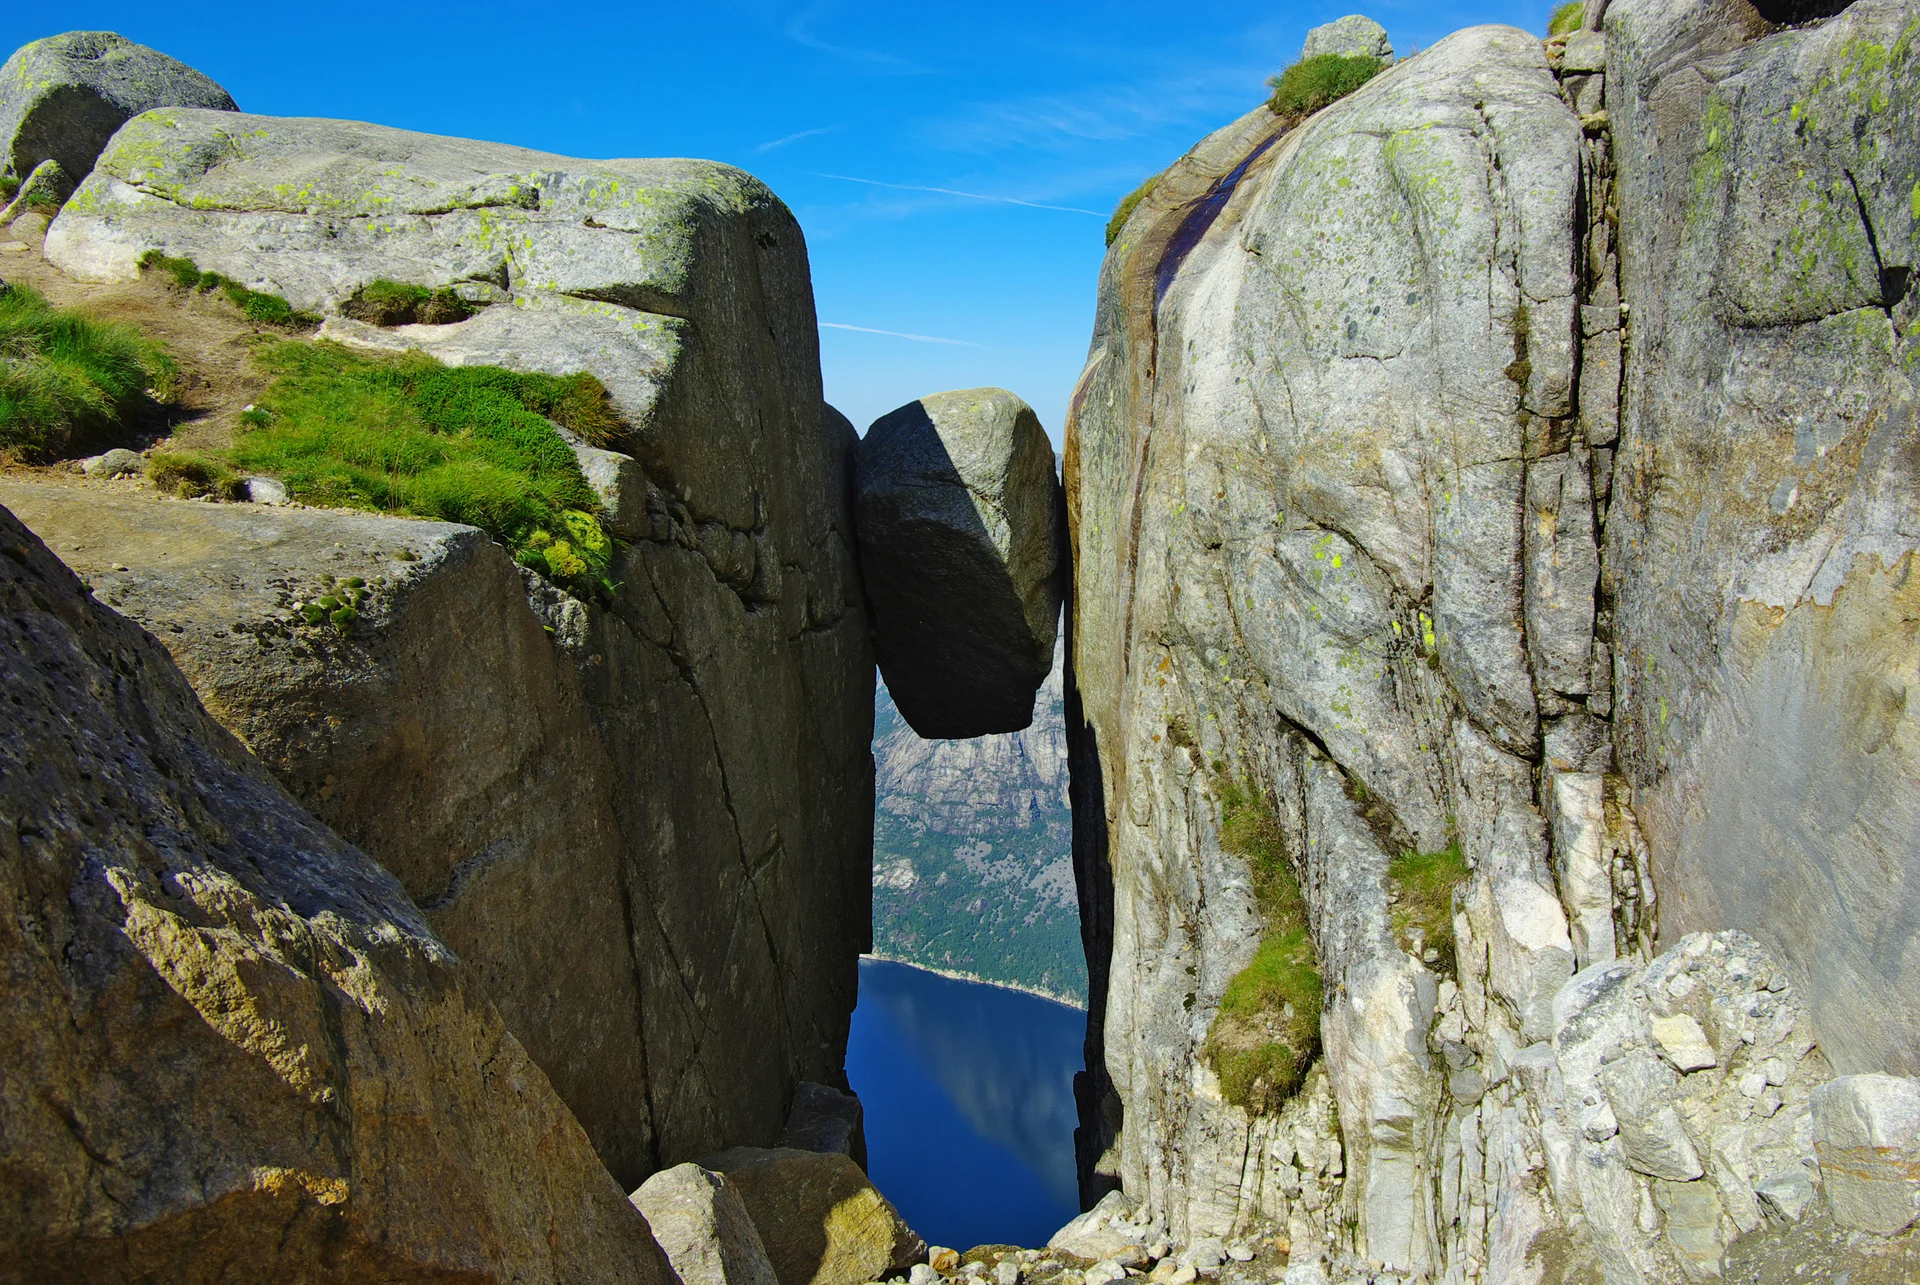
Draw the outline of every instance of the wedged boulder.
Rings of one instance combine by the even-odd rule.
[[[235,1277],[330,1282],[377,1280],[666,1284],[671,1278],[643,1220],[595,1156],[585,1134],[484,997],[484,988],[430,929],[396,878],[303,811],[242,746],[203,711],[174,663],[154,639],[98,602],[11,513],[0,513],[0,847],[0,1210],[0,1280],[213,1281]]]
[[[507,890],[454,935],[529,999],[501,1004],[530,1043],[629,1052],[581,1056],[578,1074],[553,1071],[617,1178],[631,1190],[656,1167],[735,1143],[777,1138],[797,1082],[837,1077],[870,925],[873,661],[853,542],[850,426],[823,404],[805,240],[791,214],[765,186],[734,168],[692,160],[590,161],[356,123],[167,109],[129,121],[48,232],[52,262],[88,281],[131,278],[144,251],[158,248],[327,316],[322,335],[381,349],[419,348],[449,362],[599,377],[627,427],[581,459],[621,538],[605,599],[585,603],[534,580],[518,581],[499,557],[444,607],[462,627],[434,631],[431,612],[364,626],[340,675],[285,693],[239,664],[185,668],[229,684],[214,706],[249,738],[286,748],[269,763],[312,806],[381,860],[422,873],[417,891],[441,923],[495,880],[528,881],[520,910]],[[479,309],[462,322],[381,327],[342,316],[340,307],[377,279],[457,289]],[[516,938],[596,955],[589,985],[562,984],[570,970],[520,966]],[[469,681],[483,736],[471,738],[433,702]],[[148,623],[182,652],[230,645],[215,630],[173,632],[159,615]],[[351,675],[368,697],[313,717],[329,684]],[[409,778],[383,770],[388,750],[440,765]],[[563,945],[577,907],[586,907],[579,946]],[[603,923],[622,945],[593,948]]]
[[[682,1163],[654,1174],[631,1195],[631,1202],[645,1215],[654,1236],[683,1285],[778,1285],[766,1251],[737,1189],[723,1176],[692,1163]]]
[[[862,574],[873,616],[875,655],[901,716],[924,738],[964,738],[1017,731],[1031,724],[1034,694],[1050,672],[1065,570],[1060,494],[1051,446],[1031,407],[1004,389],[978,389],[937,394],[906,405],[873,423],[857,453],[857,512]]]
[[[904,1274],[913,1263],[924,1261],[928,1249],[847,1155],[782,1148],[736,1148],[699,1159],[700,1166],[723,1174],[740,1195],[764,1246],[779,1285],[856,1285]]]
[[[195,107],[230,112],[238,110],[231,96],[209,77],[160,52],[108,31],[75,31],[34,41],[18,49],[0,69],[0,167],[24,177],[48,160],[56,161],[68,180],[64,197],[87,175],[115,132],[132,117],[158,107]]]

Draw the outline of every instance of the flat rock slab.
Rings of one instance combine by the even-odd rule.
[[[1031,407],[1004,389],[979,389],[938,394],[907,405],[874,422],[856,453],[857,515],[862,571],[872,609],[876,657],[901,715],[923,738],[961,738],[1018,731],[1031,724],[1035,693],[1050,671],[1061,598],[1064,560],[1063,505],[1050,444]]]
[[[49,37],[21,46],[0,70],[0,163],[23,177],[48,160],[56,161],[74,183],[85,177],[115,132],[129,119],[153,108],[174,106],[236,112],[237,105],[225,89],[200,72],[160,52],[110,32],[80,31]]]

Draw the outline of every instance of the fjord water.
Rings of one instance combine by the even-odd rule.
[[[907,965],[863,959],[847,1058],[847,1075],[864,1106],[870,1177],[912,1227],[931,1243],[964,1249],[981,1244],[1039,1245],[1079,1212],[1073,1148],[1073,1073],[1082,1066],[1085,1011],[1022,992],[949,978]]]

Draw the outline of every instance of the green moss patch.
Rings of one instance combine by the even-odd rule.
[[[1579,30],[1583,26],[1585,5],[1583,0],[1573,0],[1573,2],[1561,4],[1554,9],[1549,20],[1548,33],[1549,39]]]
[[[1149,177],[1120,201],[1106,227],[1105,242],[1109,247],[1113,244],[1137,207],[1155,189],[1165,171]]]
[[[149,457],[146,468],[147,477],[158,488],[184,498],[210,497],[232,501],[246,498],[245,479],[224,461],[206,453],[194,451],[155,451]]]
[[[308,329],[318,325],[321,319],[312,314],[296,311],[283,297],[255,291],[218,273],[202,272],[190,259],[169,257],[156,250],[149,250],[138,260],[142,271],[159,271],[168,274],[181,290],[221,293],[249,319],[259,324],[290,330]]]
[[[560,377],[482,366],[448,367],[423,354],[361,355],[329,342],[279,341],[262,346],[254,360],[277,378],[243,422],[232,447],[217,453],[218,461],[237,471],[279,477],[293,498],[311,504],[417,515],[476,526],[506,545],[518,560],[582,596],[606,595],[614,548],[572,449],[554,428],[554,421],[586,436],[604,436],[612,410],[604,388],[589,374]]]
[[[162,349],[130,326],[94,321],[73,310],[55,308],[30,287],[14,286],[0,291],[0,451],[31,462],[62,458],[79,446],[120,436],[147,401],[149,388],[161,399],[168,397],[178,368]]]
[[[1428,948],[1438,951],[1440,962],[1451,972],[1454,968],[1453,892],[1470,874],[1460,843],[1456,840],[1445,849],[1427,853],[1409,852],[1393,859],[1388,866],[1388,878],[1398,899],[1391,913],[1396,936],[1403,947],[1419,957]]]
[[[1291,123],[1295,123],[1358,89],[1387,66],[1382,60],[1366,55],[1347,56],[1327,54],[1306,59],[1291,65],[1267,82],[1274,91],[1268,105],[1271,111]]]
[[[1276,1112],[1299,1088],[1321,1045],[1322,983],[1299,882],[1287,857],[1277,817],[1258,790],[1222,774],[1215,783],[1222,810],[1221,846],[1247,861],[1266,928],[1253,961],[1230,981],[1206,1041],[1204,1055],[1219,1078],[1226,1100],[1257,1115]]]
[[[392,326],[406,324],[449,325],[469,318],[477,310],[449,287],[433,288],[383,279],[377,279],[366,284],[340,307],[344,315],[379,326]]]

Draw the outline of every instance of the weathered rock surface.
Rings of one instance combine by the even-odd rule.
[[[168,109],[131,121],[49,231],[49,260],[82,279],[124,279],[152,247],[328,314],[328,334],[380,347],[419,347],[447,361],[600,377],[630,429],[611,451],[581,448],[622,535],[610,602],[584,603],[513,571],[496,551],[444,584],[445,604],[364,624],[342,660],[262,667],[247,638],[149,623],[183,653],[213,707],[257,745],[300,797],[399,873],[464,952],[491,960],[526,1002],[501,1001],[510,1025],[577,1070],[554,1072],[616,1177],[631,1188],[656,1169],[722,1146],[776,1139],[798,1081],[836,1082],[870,921],[872,655],[851,530],[852,427],[823,404],[805,243],[789,211],[759,182],[729,167],[694,161],[588,161],[352,123]],[[461,287],[488,305],[464,323],[380,328],[339,317],[338,306],[374,278]],[[542,965],[571,951],[597,957],[583,973]]]
[[[255,751],[288,788],[394,872],[497,1005],[617,1173],[642,1174],[707,1139],[773,1136],[786,1114],[755,1099],[788,1094],[783,1075],[833,1075],[849,1006],[830,975],[788,991],[789,1012],[775,1013],[772,978],[784,956],[829,969],[834,948],[852,952],[836,886],[791,892],[784,909],[822,917],[813,924],[772,917],[768,941],[747,875],[732,861],[677,859],[674,847],[633,842],[615,798],[663,777],[661,768],[617,767],[598,731],[580,669],[542,626],[524,577],[502,550],[472,528],[355,513],[196,503],[6,480],[0,493],[108,601],[163,637],[211,711]],[[370,591],[351,636],[304,622],[292,608],[358,577]],[[586,628],[596,614],[547,590],[541,605]],[[685,717],[650,683],[635,683],[658,717]],[[712,917],[748,916],[755,932],[720,936]],[[648,801],[696,817],[692,794]],[[808,1042],[766,1057],[767,1032]],[[660,967],[675,958],[691,970],[683,982]],[[713,1028],[703,1040],[685,1040],[682,1024]]]
[[[1366,56],[1392,61],[1394,51],[1385,29],[1377,22],[1362,15],[1349,15],[1309,30],[1300,56],[1305,59],[1329,55],[1343,57]]]
[[[1920,868],[1920,586],[1911,557],[1920,540],[1920,439],[1913,374],[1920,301],[1909,287],[1920,243],[1911,194],[1920,158],[1920,94],[1911,4],[1862,0],[1817,28],[1770,34],[1715,4],[1618,0],[1607,9],[1608,111],[1618,141],[1622,283],[1631,306],[1623,419],[1606,542],[1607,588],[1613,598],[1617,744],[1653,854],[1666,934],[1727,924],[1745,927],[1786,960],[1808,999],[1822,1044],[1842,1072],[1920,1072]]]
[[[1836,1222],[1848,1228],[1888,1237],[1904,1231],[1920,1214],[1920,1080],[1882,1075],[1857,1075],[1834,1080],[1815,1091],[1812,1101],[1814,1139]]]
[[[1674,1282],[1714,1276],[1742,1244],[1820,1242],[1835,1211],[1815,1150],[1811,1095],[1833,1070],[1904,1069],[1915,976],[1907,872],[1917,856],[1907,691],[1920,671],[1907,565],[1915,542],[1910,342],[1912,6],[1861,0],[1826,24],[1781,32],[1740,6],[1614,0],[1600,34],[1552,46],[1510,28],[1469,29],[1397,65],[1292,131],[1260,111],[1216,133],[1163,174],[1107,254],[1089,362],[1072,399],[1064,474],[1075,564],[1068,702],[1079,880],[1094,989],[1079,1152],[1089,1195],[1119,1183],[1154,1230],[1184,1241],[1272,1228],[1294,1246],[1287,1279]],[[1256,1114],[1230,1100],[1204,1049],[1222,998],[1270,931],[1255,893],[1254,853],[1299,878],[1324,990],[1321,1059],[1284,1107]]]
[[[884,416],[870,427],[857,452],[857,511],[862,575],[873,615],[875,654],[901,716],[924,738],[962,738],[1019,731],[1031,723],[1035,692],[1051,669],[1066,564],[1052,448],[1030,406],[1005,390],[981,389],[931,395]]]
[[[865,1169],[866,1156],[862,1106],[857,1095],[814,1082],[802,1082],[795,1088],[792,1106],[778,1142],[778,1147],[810,1151],[832,1152],[848,1156]]]
[[[682,1163],[654,1174],[631,1195],[632,1202],[645,1216],[654,1236],[683,1285],[777,1285],[772,1266],[739,1192],[721,1175],[691,1163]]]
[[[111,32],[77,31],[33,41],[17,50],[0,69],[0,167],[23,177],[51,159],[67,176],[63,200],[88,173],[112,136],[130,118],[157,107],[186,107],[237,111],[233,98],[210,78],[166,55]]]
[[[434,934],[393,876],[304,812],[238,743],[205,714],[164,649],[97,601],[13,516],[0,510],[0,688],[9,712],[0,734],[0,961],[7,979],[0,1007],[1,1280],[337,1280],[665,1283],[670,1277],[649,1234],[542,1073],[502,1024],[473,975]]]
[[[722,1173],[739,1192],[766,1249],[779,1285],[858,1285],[905,1273],[910,1265],[925,1259],[928,1248],[873,1186],[852,1159],[844,1155],[783,1148],[736,1148],[700,1159],[704,1167]]]

